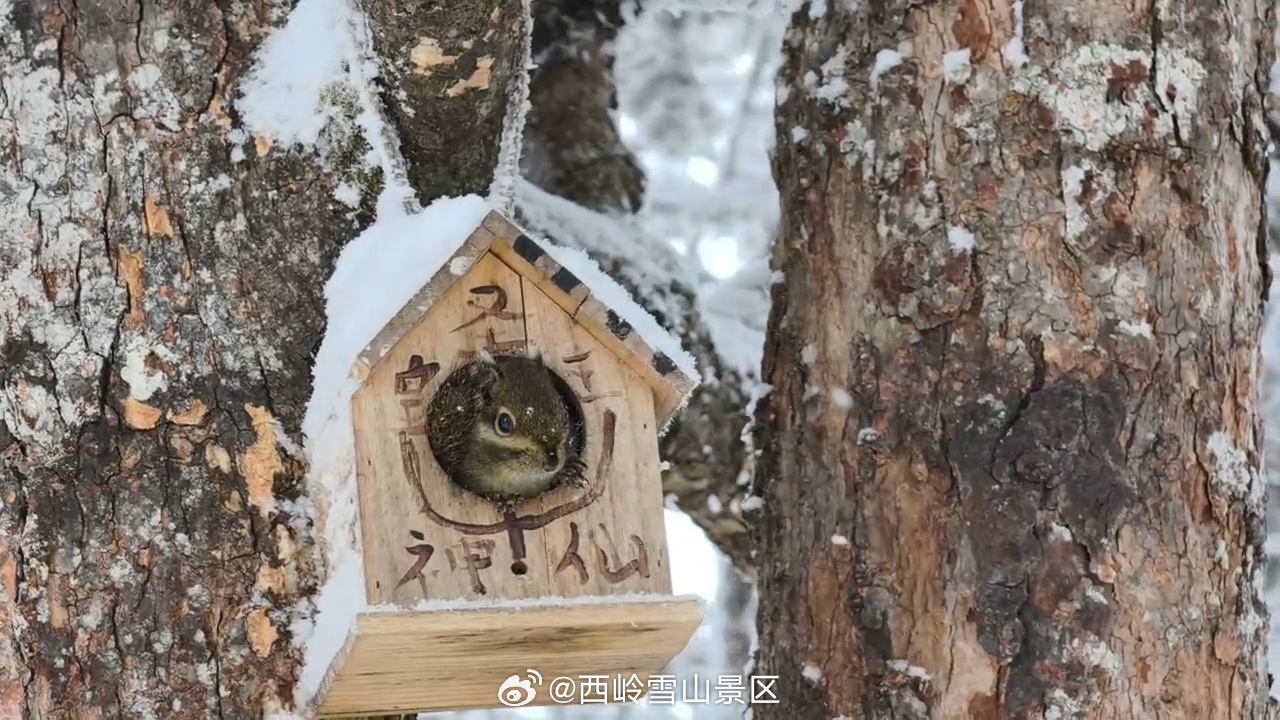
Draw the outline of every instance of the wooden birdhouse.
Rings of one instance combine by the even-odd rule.
[[[536,671],[533,706],[554,702],[545,683],[558,676],[637,677],[642,686],[684,648],[701,621],[702,603],[695,597],[673,597],[664,522],[658,436],[698,382],[691,359],[661,350],[675,342],[593,264],[534,240],[497,213],[493,211],[364,350],[355,370],[363,385],[352,396],[359,511],[368,611],[358,616],[344,648],[330,667],[317,702],[320,716],[355,716],[500,707],[499,687],[513,675]],[[484,357],[539,356],[550,371],[569,418],[570,450],[579,463],[579,481],[561,483],[534,497],[498,500],[467,490],[432,447],[432,401],[448,379]]]

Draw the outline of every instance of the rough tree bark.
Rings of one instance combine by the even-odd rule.
[[[645,174],[619,136],[613,114],[617,108],[610,46],[624,20],[618,0],[534,0],[532,53],[536,67],[530,79],[531,110],[525,136],[524,176],[542,190],[597,212],[617,216],[639,210],[644,197]],[[664,475],[664,489],[742,573],[753,574],[749,533],[733,502],[744,493],[737,483],[746,462],[741,437],[746,421],[743,379],[723,364],[702,321],[695,288],[706,277],[682,259],[663,238],[645,238],[645,247],[586,247],[596,261],[669,330],[678,334],[697,359],[705,381],[659,443],[663,458],[671,464]],[[522,213],[520,219],[564,244],[583,246],[583,240],[555,232],[556,228],[539,227],[539,212]],[[644,256],[648,263],[669,269],[654,276],[638,270],[633,253]]]
[[[289,702],[300,659],[287,630],[296,604],[314,590],[316,557],[300,499],[305,469],[291,453],[311,387],[311,360],[324,328],[323,284],[343,243],[368,223],[381,178],[352,162],[369,149],[353,120],[358,111],[352,88],[330,88],[337,109],[321,137],[324,154],[275,148],[270,137],[247,137],[234,97],[256,46],[292,3],[271,7],[230,3],[19,3],[5,4],[0,23],[0,585],[0,717],[69,718],[91,717],[248,718]],[[432,38],[457,61],[433,74],[388,78],[406,92],[398,108],[416,107],[418,115],[392,115],[409,148],[409,173],[423,203],[443,192],[485,192],[494,169],[506,84],[521,71],[522,16],[510,0],[458,0],[447,18],[381,3],[405,37]],[[356,213],[331,198],[339,181],[361,186],[365,200]],[[406,52],[377,17],[371,23],[383,54]],[[458,28],[484,33],[468,44]],[[414,128],[411,118],[433,120],[430,129]]]
[[[1089,717],[1255,718],[1264,716],[1266,610],[1255,591],[1262,578],[1262,485],[1259,477],[1258,336],[1266,284],[1263,198],[1265,141],[1261,118],[1275,22],[1270,4],[1228,0],[1152,2],[887,2],[804,4],[786,38],[775,169],[785,213],[773,265],[787,280],[775,287],[763,373],[774,391],[758,405],[761,570],[760,673],[780,674],[780,705],[756,707],[756,717],[1032,718]]]

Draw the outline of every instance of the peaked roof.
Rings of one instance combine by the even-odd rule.
[[[620,358],[653,389],[659,434],[664,433],[700,381],[694,359],[684,350],[678,339],[663,329],[630,295],[582,252],[537,241],[498,212],[491,210],[479,225],[440,266],[432,276],[362,350],[356,361],[355,375],[363,380],[390,350],[427,314],[435,302],[486,253],[491,253],[534,284],[593,337]]]

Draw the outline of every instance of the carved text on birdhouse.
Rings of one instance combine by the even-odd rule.
[[[545,261],[516,255],[511,244],[474,242],[461,251],[471,262],[461,275],[437,277],[439,288],[413,325],[402,332],[372,367],[353,400],[368,600],[410,605],[420,599],[516,598],[670,592],[657,439],[658,420],[652,381],[640,375],[620,340],[608,346],[573,315],[586,305],[589,293],[566,283],[563,271],[553,283],[529,263]],[[553,392],[560,406],[546,402]]]

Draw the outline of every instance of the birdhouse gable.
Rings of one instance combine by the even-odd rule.
[[[492,210],[430,279],[380,331],[357,358],[356,377],[363,379],[411,329],[424,320],[432,308],[456,282],[472,273],[481,259],[490,254],[538,289],[605,348],[633,370],[653,394],[659,434],[665,431],[673,417],[681,410],[700,379],[694,359],[625,289],[601,270],[584,252],[538,241]],[[486,299],[507,306],[512,299],[496,295]],[[492,303],[484,312],[511,312]]]

